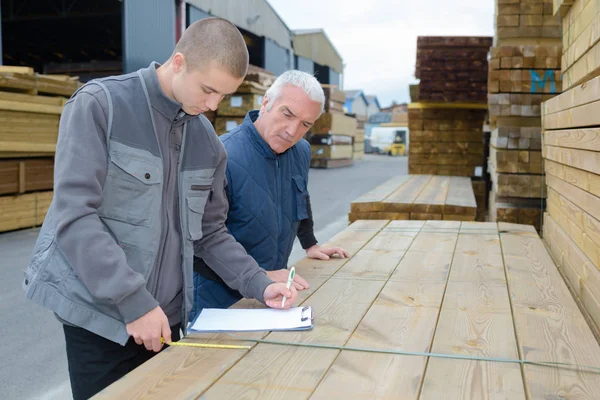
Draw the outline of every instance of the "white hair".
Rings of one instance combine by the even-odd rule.
[[[313,75],[297,70],[288,70],[279,76],[269,88],[264,95],[268,98],[267,110],[270,111],[276,99],[280,96],[282,88],[286,85],[293,85],[302,89],[308,96],[311,100],[320,103],[322,114],[324,110],[325,97],[323,89],[321,85]]]

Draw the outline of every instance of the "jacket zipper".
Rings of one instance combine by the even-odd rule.
[[[280,232],[282,223],[281,220],[282,219],[281,214],[280,201],[281,203],[281,176],[279,162],[279,156],[276,156],[276,181],[277,197],[276,199],[277,203],[278,225],[278,233]]]

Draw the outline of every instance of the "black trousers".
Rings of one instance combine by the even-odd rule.
[[[132,337],[125,346],[123,346],[81,328],[63,325],[65,334],[67,358],[72,392],[74,400],[86,400],[102,390],[151,358],[158,353],[146,350],[145,345],[137,345]],[[172,341],[178,341],[180,337],[180,325],[171,327],[172,335]]]

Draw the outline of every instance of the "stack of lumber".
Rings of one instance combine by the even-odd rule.
[[[476,200],[477,210],[476,217],[476,221],[482,222],[486,222],[487,212],[487,182],[482,178],[472,178],[472,182],[473,192]]]
[[[36,74],[30,67],[12,67],[2,66],[0,72],[0,232],[36,226],[42,222],[52,197],[54,156],[58,135],[59,122],[63,107],[67,99],[82,84],[74,77]]]
[[[561,32],[561,28],[559,19],[553,15],[553,0],[496,0],[495,46],[504,44],[521,43],[525,38],[529,43],[543,39],[553,39],[560,36]]]
[[[360,160],[364,158],[364,154],[365,146],[364,142],[365,136],[365,130],[363,129],[357,129],[356,135],[353,139],[353,159],[356,160]]]
[[[565,90],[585,82],[594,77],[600,75],[600,5],[597,1],[583,0],[555,0],[556,18],[562,17],[562,38],[563,50],[561,67],[563,75],[563,86]]]
[[[476,169],[481,167],[484,163],[483,124],[486,112],[486,105],[481,105],[477,108],[471,108],[479,105],[466,105],[464,109],[461,104],[457,104],[455,109],[452,104],[442,104],[410,103],[408,112],[410,139],[408,166],[410,174],[427,174],[457,176],[477,176]]]
[[[266,91],[272,84],[277,77],[268,71],[250,64],[248,72],[244,80],[235,93],[225,97],[218,107],[216,111],[209,111],[203,114],[213,125],[217,134],[221,135],[233,129],[242,123],[246,114],[250,111],[259,109],[261,105]]]
[[[417,37],[417,53],[415,78],[420,79],[418,97],[420,102],[462,102],[485,103],[487,95],[487,54],[492,43],[492,37]]]
[[[375,219],[408,220],[445,220],[474,221],[476,217],[477,206],[470,178],[465,177],[437,176],[427,175],[404,175],[393,178],[352,202],[348,218],[351,223],[360,219],[371,220]]]
[[[541,104],[559,94],[564,89],[561,73],[561,60],[560,25],[558,17],[553,16],[552,0],[496,0],[497,11],[495,44],[490,53],[488,85],[488,99],[491,134],[489,148],[488,167],[491,183],[491,192],[489,196],[489,221],[532,224],[540,233],[546,194],[541,143]]]
[[[218,107],[214,119],[214,127],[217,134],[221,135],[235,128],[242,123],[247,113],[253,110],[258,110],[262,104],[264,95],[268,87],[255,82],[245,80],[234,94],[225,97]]]
[[[591,315],[596,324],[600,326],[600,252],[600,112],[600,77],[596,77],[585,84],[571,89],[543,104],[543,135],[546,181],[548,189],[547,210],[545,217],[545,237],[563,269],[577,296]]]
[[[180,346],[168,348],[97,395],[96,399],[233,398],[258,399],[334,399],[525,399],[597,399],[600,395],[600,380],[595,371],[585,372],[567,364],[600,365],[600,347],[538,235],[530,227],[509,224],[443,221],[357,221],[328,241],[327,246],[341,246],[349,252],[351,258],[322,261],[305,258],[295,264],[296,271],[310,283],[310,288],[299,293],[299,307],[312,306],[314,319],[312,330],[279,332],[266,331],[239,333],[245,340],[223,333],[191,333],[181,343],[247,345],[250,349],[197,348]],[[245,309],[263,306],[256,301],[242,300],[232,307]],[[511,360],[523,359],[523,363],[493,361],[489,357]]]
[[[353,158],[355,153],[360,153],[360,148],[355,149],[354,144],[354,140],[359,133],[357,119],[344,113],[343,105],[346,100],[345,94],[334,85],[323,85],[326,99],[325,106],[325,111],[315,122],[310,130],[310,137],[312,156],[311,163],[311,167],[316,168],[333,168],[349,166],[353,164]],[[362,139],[362,152],[364,155],[364,127],[358,139]]]

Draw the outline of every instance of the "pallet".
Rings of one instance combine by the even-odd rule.
[[[353,161],[351,157],[347,159],[311,159],[311,163],[310,168],[323,168],[327,169],[332,168],[339,168],[353,166]]]
[[[410,219],[417,220],[432,219],[441,220],[450,217],[456,220],[475,221],[477,206],[470,178],[460,177],[451,177],[424,175],[407,175],[391,179],[351,203],[349,219]],[[390,213],[398,214],[389,216]],[[376,215],[382,212],[382,216]]]
[[[308,280],[311,288],[300,293],[300,305],[312,305],[315,314],[314,329],[307,331],[242,333],[244,338],[308,344],[413,352],[429,352],[461,356],[496,357],[532,361],[600,365],[600,347],[543,243],[530,227],[508,224],[438,221],[357,221],[330,240],[327,245],[346,247],[352,258],[326,261],[303,259],[296,264],[296,272]],[[469,397],[480,399],[569,398],[600,398],[600,377],[593,373],[573,373],[572,369],[560,367],[426,356],[376,353],[339,348],[315,348],[237,340],[226,334],[191,334],[181,342],[247,344],[251,350],[204,349],[185,347],[169,348],[99,393],[96,399],[271,398],[357,398],[462,399]],[[233,307],[262,307],[256,303],[243,300]]]

